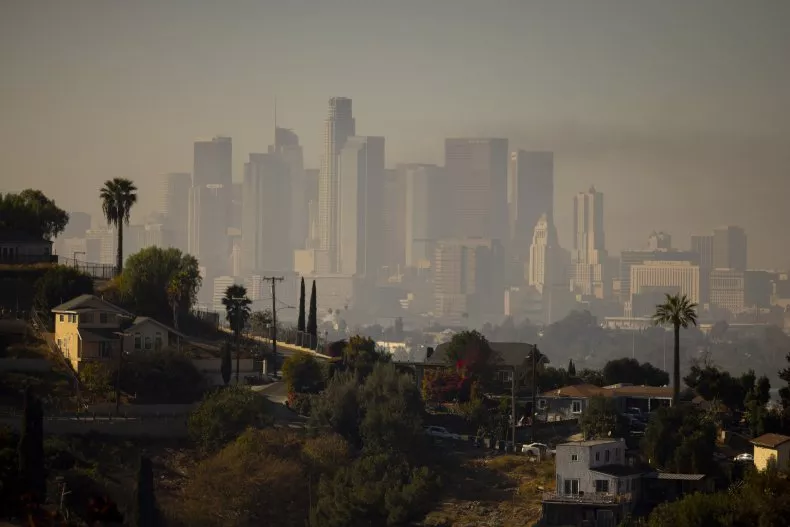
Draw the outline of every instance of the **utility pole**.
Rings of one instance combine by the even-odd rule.
[[[262,279],[271,283],[272,307],[272,331],[270,334],[272,344],[273,358],[273,370],[275,375],[277,372],[277,317],[276,294],[276,283],[284,281],[284,277],[267,276]]]

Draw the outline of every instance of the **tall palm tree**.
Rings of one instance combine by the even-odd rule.
[[[671,325],[674,330],[674,355],[673,378],[673,387],[672,406],[678,405],[680,388],[680,328],[687,328],[691,325],[696,326],[697,322],[696,303],[691,302],[686,295],[674,295],[666,294],[665,302],[656,306],[656,311],[652,318],[655,325]]]
[[[247,296],[247,291],[245,287],[241,285],[235,284],[228,287],[222,300],[226,310],[226,318],[234,335],[237,344],[236,363],[236,383],[239,383],[240,336],[244,328],[247,324],[251,316],[251,307],[252,302]]]
[[[184,270],[174,273],[167,285],[167,293],[168,301],[172,310],[173,322],[173,327],[179,331],[179,311],[183,308],[182,304],[188,299],[192,288],[189,276]]]
[[[116,178],[111,180],[106,181],[100,192],[103,213],[109,225],[115,226],[117,230],[116,270],[117,274],[121,273],[123,262],[123,224],[129,225],[131,207],[137,202],[137,188],[131,180],[120,178]]]

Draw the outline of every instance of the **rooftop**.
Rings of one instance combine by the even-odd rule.
[[[103,309],[123,314],[130,315],[127,311],[95,295],[85,294],[76,297],[53,308],[52,312],[73,312],[81,309],[92,308]]]
[[[667,480],[678,481],[699,481],[703,480],[707,476],[704,474],[685,474],[677,473],[655,472],[644,474],[644,478],[649,479]]]
[[[609,439],[586,440],[578,441],[574,441],[562,443],[557,446],[595,446],[607,444],[621,443],[623,441],[618,438],[613,438]]]
[[[617,384],[607,387],[600,387],[590,384],[580,384],[567,386],[557,389],[544,392],[539,396],[544,397],[551,397],[588,398],[597,396],[608,397],[629,397],[662,398],[671,399],[672,395],[672,387],[638,386]]]
[[[604,474],[616,477],[623,477],[635,475],[643,473],[643,470],[639,469],[639,468],[626,465],[616,464],[612,464],[590,468],[590,472],[594,472]]]
[[[790,437],[784,435],[772,433],[767,433],[755,438],[751,442],[752,444],[760,447],[771,448],[775,448],[789,441],[790,441]]]

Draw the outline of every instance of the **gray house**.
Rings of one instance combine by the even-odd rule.
[[[549,526],[566,526],[615,527],[631,511],[639,496],[641,470],[626,464],[626,447],[624,439],[607,439],[564,443],[557,446],[555,464],[556,492],[545,493],[542,502],[542,524]]]
[[[610,398],[614,400],[619,411],[624,411],[628,408],[635,407],[645,412],[650,412],[661,406],[667,406],[671,405],[672,389],[668,387],[638,386],[623,383],[604,387],[587,384],[572,385],[545,392],[539,395],[537,401],[538,414],[547,421],[559,421],[579,418],[593,397],[601,397]]]

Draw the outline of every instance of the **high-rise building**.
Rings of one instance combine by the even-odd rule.
[[[275,143],[269,147],[269,153],[278,155],[289,169],[291,200],[289,224],[289,242],[291,252],[305,247],[308,231],[308,221],[306,193],[306,178],[303,160],[303,150],[299,142],[299,137],[291,130],[275,126]]]
[[[232,178],[232,141],[230,137],[217,136],[210,140],[203,140],[195,141],[194,146],[193,186],[207,185],[222,185],[225,193],[230,197]]]
[[[188,252],[199,260],[200,265],[206,268],[208,276],[216,276],[226,271],[229,248],[227,233],[226,210],[223,205],[226,195],[223,185],[219,184],[195,185],[190,190]]]
[[[644,316],[651,315],[655,310],[655,305],[660,302],[665,294],[682,294],[687,296],[692,302],[699,303],[700,285],[700,277],[699,266],[689,261],[647,261],[642,264],[632,265],[630,278],[631,288],[630,303],[632,307],[632,316]]]
[[[501,240],[507,240],[508,235],[507,218],[507,190],[508,140],[497,138],[447,138],[445,142],[445,168],[448,175],[450,204],[453,208],[452,218],[453,234],[459,238],[483,238]]]
[[[85,261],[93,263],[97,263],[105,265],[116,265],[116,256],[117,238],[115,228],[95,228],[87,231],[85,235],[86,241],[86,256]]]
[[[225,308],[221,300],[224,298],[227,288],[237,283],[236,279],[231,276],[218,276],[213,279],[212,309],[217,312],[224,312]]]
[[[727,226],[714,230],[713,239],[713,263],[712,267],[715,269],[733,269],[739,271],[745,271],[747,267],[747,236],[742,228],[735,226]]]
[[[652,251],[667,250],[667,251],[672,249],[672,240],[671,235],[662,231],[658,232],[653,231],[648,238],[648,250]]]
[[[390,271],[383,277],[388,278],[405,265],[406,209],[406,178],[402,170],[396,169],[385,169],[381,200],[381,231],[379,235],[381,252],[380,263]]]
[[[384,164],[384,137],[362,137],[352,136],[347,139],[339,157],[341,171],[339,179],[340,194],[337,205],[339,209],[337,231],[332,237],[338,241],[333,271],[346,275],[365,276],[380,269],[382,248],[381,231],[381,211],[383,196]]]
[[[246,274],[287,271],[292,269],[293,250],[290,245],[289,230],[291,215],[291,180],[288,166],[282,156],[272,153],[267,154],[251,153],[245,167],[243,187],[242,226],[242,272]]]
[[[554,276],[558,263],[556,255],[557,247],[557,240],[556,229],[550,222],[546,214],[542,214],[533,230],[533,237],[529,252],[528,279],[528,285],[535,287],[542,295],[544,285],[556,283]]]
[[[334,273],[338,271],[339,230],[338,226],[340,221],[340,166],[339,161],[340,153],[345,145],[348,138],[355,135],[355,122],[352,112],[352,99],[341,97],[334,97],[329,100],[329,113],[325,122],[324,151],[319,182],[319,194],[318,198],[319,218],[318,222],[320,245],[320,249],[328,253],[326,257]]]
[[[405,260],[407,267],[428,268],[433,258],[437,240],[449,236],[450,226],[446,211],[443,205],[449,192],[445,170],[435,165],[400,165],[399,170],[404,174],[405,186]]]
[[[63,232],[60,236],[64,238],[81,238],[85,236],[86,231],[91,228],[91,215],[83,212],[69,212],[69,220]]]
[[[691,251],[699,255],[699,262],[700,266],[708,269],[713,267],[713,241],[714,239],[712,235],[696,235],[691,237]]]
[[[552,152],[537,152],[518,150],[510,153],[508,176],[508,199],[510,256],[517,266],[523,266],[529,255],[532,234],[540,218],[545,215],[548,225],[554,225],[554,158]]]
[[[191,173],[170,173],[164,175],[159,179],[158,186],[156,212],[162,215],[165,229],[170,232],[170,241],[173,246],[183,251],[188,249],[189,200],[192,183]]]
[[[745,282],[744,271],[735,269],[715,268],[710,271],[710,284],[709,288],[710,296],[710,306],[728,311],[732,315],[736,315],[744,311],[745,295]]]
[[[603,194],[591,187],[588,192],[579,193],[574,199],[574,244],[571,286],[572,290],[580,294],[593,296],[600,298],[608,297],[607,288],[609,281],[606,272],[607,253],[605,247]]]

